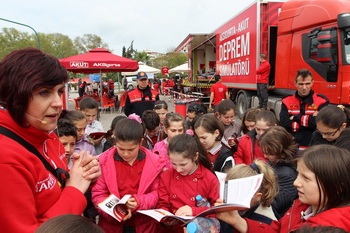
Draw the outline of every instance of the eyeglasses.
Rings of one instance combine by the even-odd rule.
[[[322,136],[331,137],[333,137],[340,129],[339,127],[335,132],[331,133],[332,132],[327,132],[325,133],[318,131]]]

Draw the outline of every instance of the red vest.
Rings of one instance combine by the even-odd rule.
[[[130,98],[130,103],[134,103],[137,102],[142,101],[143,93],[137,88],[129,92],[128,91],[129,100]],[[145,97],[145,101],[154,101],[155,103],[156,99],[156,98],[158,94],[156,91],[152,90],[151,89],[152,96],[152,100],[150,100],[149,96],[147,96]]]
[[[313,101],[312,105],[305,104],[305,108],[304,110],[305,114],[301,117],[300,124],[301,125],[305,127],[308,127],[308,119],[310,115],[312,116],[318,109],[321,105],[327,102],[328,101],[324,98],[314,93],[312,96]],[[289,115],[297,115],[301,114],[301,100],[294,95],[282,99],[283,104],[284,103],[288,110]],[[296,132],[299,131],[299,123],[297,122],[293,122],[292,125],[292,132]]]

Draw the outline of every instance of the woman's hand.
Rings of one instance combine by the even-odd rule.
[[[66,186],[72,186],[76,188],[82,192],[83,193],[85,193],[88,189],[91,183],[91,180],[85,178],[84,175],[86,173],[83,166],[81,166],[83,159],[84,152],[79,152],[81,153],[76,153],[76,159],[73,160],[73,165],[69,173],[70,177],[66,182]]]
[[[193,212],[191,207],[187,205],[180,207],[175,213],[176,216],[193,216]]]
[[[126,203],[126,205],[128,208],[128,209],[132,210],[136,208],[138,204],[135,198],[134,197],[130,197]]]
[[[99,164],[98,159],[96,156],[92,156],[89,152],[81,152],[79,153],[74,153],[73,156],[74,160],[79,160],[80,158],[80,165],[83,169],[84,173],[83,172],[83,177],[92,182],[90,183],[95,183],[101,174],[100,168]]]
[[[124,217],[123,221],[125,221],[131,218],[132,217],[132,213],[130,209],[126,210],[128,211],[128,214]]]

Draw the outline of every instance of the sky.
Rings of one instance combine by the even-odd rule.
[[[0,18],[6,19],[29,25],[38,32],[45,33],[61,33],[68,36],[72,39],[85,34],[95,34],[101,37],[104,42],[108,44],[113,53],[121,55],[123,46],[129,47],[130,43],[134,40],[134,49],[141,51],[148,49],[156,52],[165,53],[171,49],[177,47],[190,33],[210,33],[221,26],[252,3],[253,0],[152,0],[145,1],[139,0],[64,0],[56,1],[44,0],[13,0],[1,2]],[[32,29],[0,20],[0,29],[13,27],[21,31],[32,33]]]

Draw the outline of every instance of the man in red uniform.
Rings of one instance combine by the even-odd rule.
[[[217,82],[213,85],[212,86],[210,90],[210,95],[209,110],[211,111],[213,110],[212,106],[212,102],[214,106],[214,111],[216,111],[216,106],[224,99],[229,99],[228,90],[227,86],[223,84],[222,83],[221,76],[219,75],[215,75],[215,80]]]
[[[148,77],[145,72],[139,72],[137,75],[137,88],[134,89],[129,92],[128,92],[125,104],[124,112],[126,116],[128,116],[133,113],[138,114],[136,115],[142,116],[142,113],[146,110],[153,110],[155,102],[159,99],[159,95],[157,91],[152,90],[148,84]]]
[[[287,97],[282,100],[282,108],[280,114],[280,125],[284,127],[294,136],[296,140],[299,145],[299,150],[303,150],[308,146],[311,139],[312,135],[316,128],[315,118],[317,115],[319,110],[328,105],[329,101],[328,98],[323,95],[314,93],[315,92],[311,89],[314,82],[313,77],[311,71],[306,69],[302,69],[297,72],[295,81],[295,85],[297,89],[295,94]]]
[[[271,67],[269,63],[266,59],[266,55],[261,53],[260,58],[260,63],[261,63],[259,67],[256,71],[257,81],[257,93],[259,101],[259,105],[258,108],[260,108],[267,109],[268,95],[267,84],[268,86],[268,80],[270,72]]]

